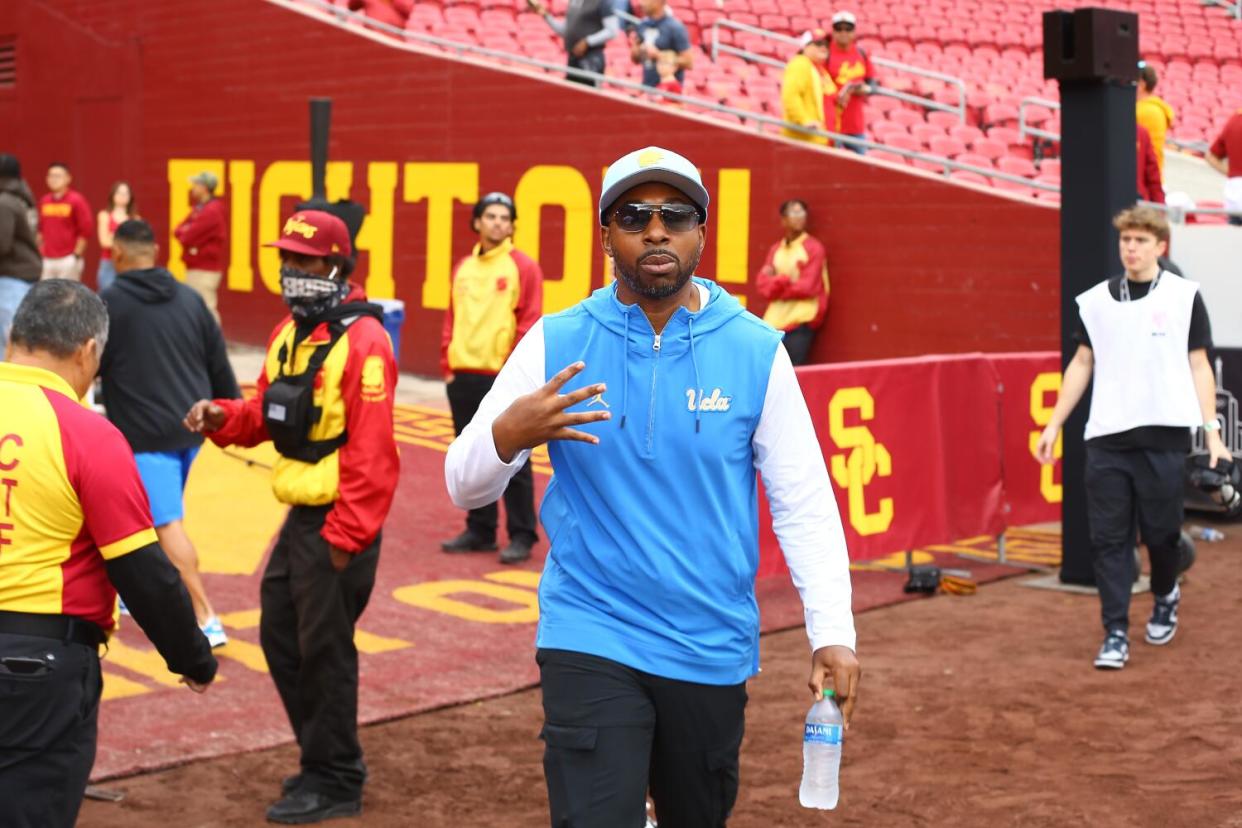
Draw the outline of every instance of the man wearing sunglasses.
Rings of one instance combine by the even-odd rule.
[[[865,98],[872,93],[876,83],[874,69],[867,53],[856,45],[856,16],[848,11],[838,11],[832,18],[833,35],[828,54],[828,73],[837,89],[833,101],[826,101],[825,111],[830,114],[835,110],[835,126],[830,123],[830,130],[856,138],[865,138]],[[867,153],[865,147],[857,144],[843,144],[846,148],[861,154]]]
[[[552,542],[541,581],[537,643],[544,707],[544,764],[553,825],[601,828],[642,825],[649,792],[662,828],[723,827],[736,799],[747,680],[758,671],[759,616],[753,585],[759,560],[756,468],[764,478],[776,533],[802,598],[812,651],[809,685],[816,698],[829,686],[842,698],[847,723],[854,709],[859,680],[845,538],[812,422],[778,331],[762,323],[715,283],[692,275],[704,249],[709,198],[694,164],[669,150],[650,147],[627,154],[608,168],[599,205],[602,251],[612,259],[617,279],[574,307],[540,320],[514,350],[472,421],[449,449],[445,474],[450,495],[463,509],[494,500],[535,446],[547,442],[554,471],[540,514]]]

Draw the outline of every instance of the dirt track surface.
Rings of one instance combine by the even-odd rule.
[[[1090,664],[1100,640],[1096,598],[1024,588],[1013,579],[984,587],[972,598],[942,596],[865,613],[857,618],[864,679],[854,726],[847,735],[840,808],[832,813],[808,812],[797,806],[801,720],[811,700],[805,685],[808,658],[804,634],[796,629],[763,638],[763,673],[750,683],[747,734],[742,753],[742,791],[729,828],[825,825],[888,826],[1131,826],[1242,827],[1242,528],[1224,527],[1232,536],[1221,544],[1200,544],[1199,561],[1186,580],[1178,637],[1163,649],[1140,640],[1152,598],[1137,595],[1131,610],[1132,661],[1121,673],[1096,672]],[[542,718],[537,690],[365,728],[363,740],[371,775],[362,818],[329,824],[433,828],[548,825],[537,732]],[[80,826],[239,826],[263,824],[263,810],[277,797],[279,778],[297,769],[293,747],[203,761],[165,772],[104,783],[125,792],[124,803],[85,803]]]

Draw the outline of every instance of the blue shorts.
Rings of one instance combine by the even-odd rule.
[[[151,509],[154,527],[160,527],[184,517],[183,494],[191,466],[201,447],[196,446],[179,451],[135,453],[135,458],[140,476],[146,490]]]

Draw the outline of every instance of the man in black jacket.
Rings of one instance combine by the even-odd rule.
[[[57,828],[74,825],[94,759],[101,690],[100,646],[115,630],[114,614],[118,591],[170,670],[200,693],[216,675],[217,663],[196,624],[188,595],[157,541],[131,450],[113,425],[79,403],[95,376],[108,334],[108,317],[102,302],[88,287],[63,279],[35,283],[19,307],[12,324],[9,360],[0,364],[0,536],[0,823],[7,828]]]
[[[37,216],[34,197],[21,175],[19,160],[12,155],[0,154],[0,360],[4,359],[9,329],[16,309],[32,284],[40,280],[42,269],[42,260],[35,234]]]
[[[133,218],[116,227],[112,255],[119,279],[102,294],[111,322],[111,342],[103,357],[101,372],[106,412],[131,445],[148,495],[158,538],[187,585],[200,626],[214,648],[228,642],[222,626],[211,605],[198,572],[197,554],[183,527],[183,490],[192,463],[201,446],[203,436],[186,431],[181,423],[184,413],[199,398],[239,398],[241,393],[228,359],[221,330],[200,295],[154,264],[158,250],[151,227],[143,220]]]

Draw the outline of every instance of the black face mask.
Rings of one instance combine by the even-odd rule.
[[[280,269],[282,297],[295,319],[301,321],[312,319],[339,305],[348,293],[349,287],[347,282],[335,280],[338,270],[335,266],[329,276],[316,276],[286,263]]]

